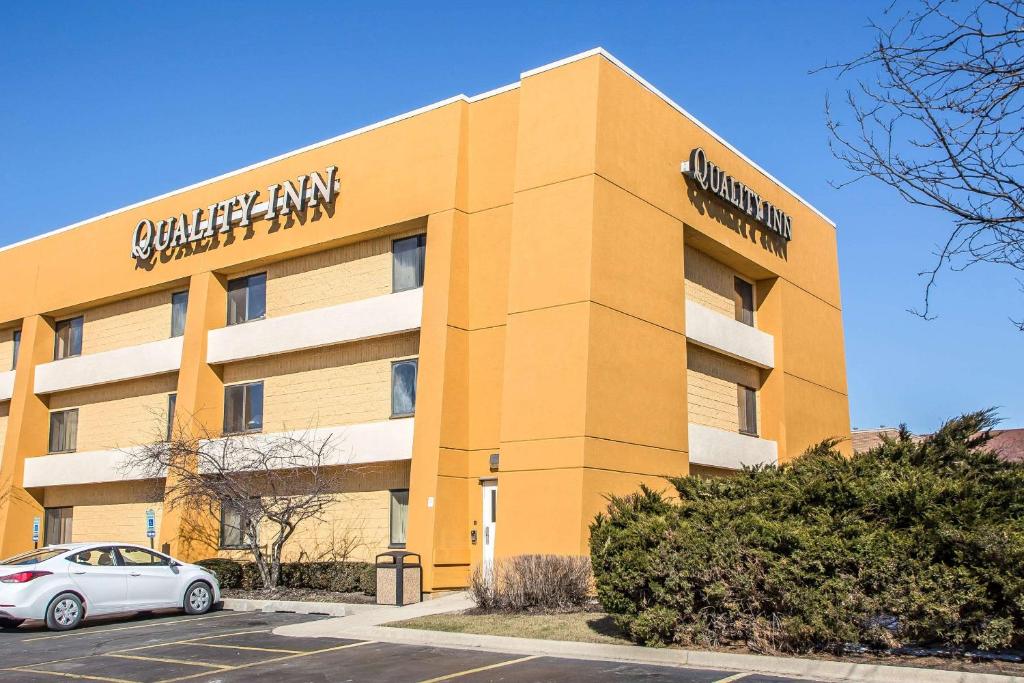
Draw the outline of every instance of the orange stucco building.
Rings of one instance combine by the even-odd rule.
[[[664,475],[722,474],[746,464],[786,461],[823,438],[850,436],[835,227],[826,217],[607,53],[595,50],[528,72],[512,85],[474,97],[457,97],[0,250],[0,540],[2,556],[31,547],[34,521],[39,520],[41,541],[144,539],[147,512],[155,521],[158,547],[187,554],[180,514],[164,505],[162,480],[132,480],[117,464],[125,450],[158,438],[171,413],[191,415],[208,430],[271,434],[302,428],[338,433],[360,475],[348,478],[330,514],[296,533],[293,552],[310,558],[345,534],[366,558],[392,544],[423,554],[427,590],[464,586],[471,568],[493,554],[587,552],[589,523],[608,494],[632,491],[642,482],[664,488]],[[222,520],[222,549],[232,552],[231,520]]]

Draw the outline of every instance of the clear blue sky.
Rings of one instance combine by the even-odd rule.
[[[436,10],[427,3],[348,4],[335,2],[22,3],[7,5],[0,28],[0,244],[8,244],[460,93],[473,94],[516,81],[520,72],[596,46],[603,46],[838,222],[852,424],[861,427],[907,422],[915,432],[933,430],[944,418],[979,407],[999,406],[1008,426],[1024,426],[1024,336],[1009,324],[1009,316],[1024,317],[1024,301],[1012,272],[989,267],[942,277],[936,297],[938,319],[927,323],[905,311],[920,304],[923,284],[916,274],[931,265],[931,251],[950,226],[944,215],[907,206],[888,189],[866,182],[841,191],[827,182],[848,177],[828,151],[823,111],[826,90],[840,96],[845,86],[829,75],[808,75],[808,69],[863,49],[871,40],[865,20],[890,2],[578,3],[572,2],[458,3]]]

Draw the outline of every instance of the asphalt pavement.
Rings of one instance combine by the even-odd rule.
[[[688,668],[496,653],[484,651],[394,644],[336,638],[300,638],[272,634],[274,628],[321,618],[308,615],[222,611],[198,617],[174,613],[89,621],[81,628],[70,632],[49,632],[41,624],[29,623],[16,630],[0,631],[0,683],[59,683],[73,680],[115,683],[169,683],[188,680],[198,683],[238,683],[261,680],[276,683],[309,683],[358,681],[436,683],[453,679],[461,682],[614,681],[643,681],[647,683],[761,683],[795,681],[788,678]]]

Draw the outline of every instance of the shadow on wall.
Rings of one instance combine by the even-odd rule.
[[[751,242],[759,244],[764,249],[784,260],[788,260],[788,242],[783,238],[775,233],[760,227],[755,223],[746,219],[746,214],[738,210],[726,206],[723,202],[717,201],[690,179],[685,177],[688,197],[701,216],[708,216]]]

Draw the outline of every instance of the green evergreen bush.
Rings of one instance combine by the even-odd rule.
[[[995,420],[990,410],[953,419],[928,439],[914,440],[906,430],[867,452],[846,458],[835,450],[837,441],[822,442],[788,465],[746,469],[734,477],[672,479],[679,501],[645,488],[634,495],[611,498],[607,513],[598,515],[591,527],[592,560],[599,600],[625,631],[640,644],[714,646],[739,643],[760,652],[799,652],[840,649],[849,642],[885,648],[913,644],[956,648],[997,649],[1022,645],[1024,633],[1024,465],[1001,461],[984,446]]]

